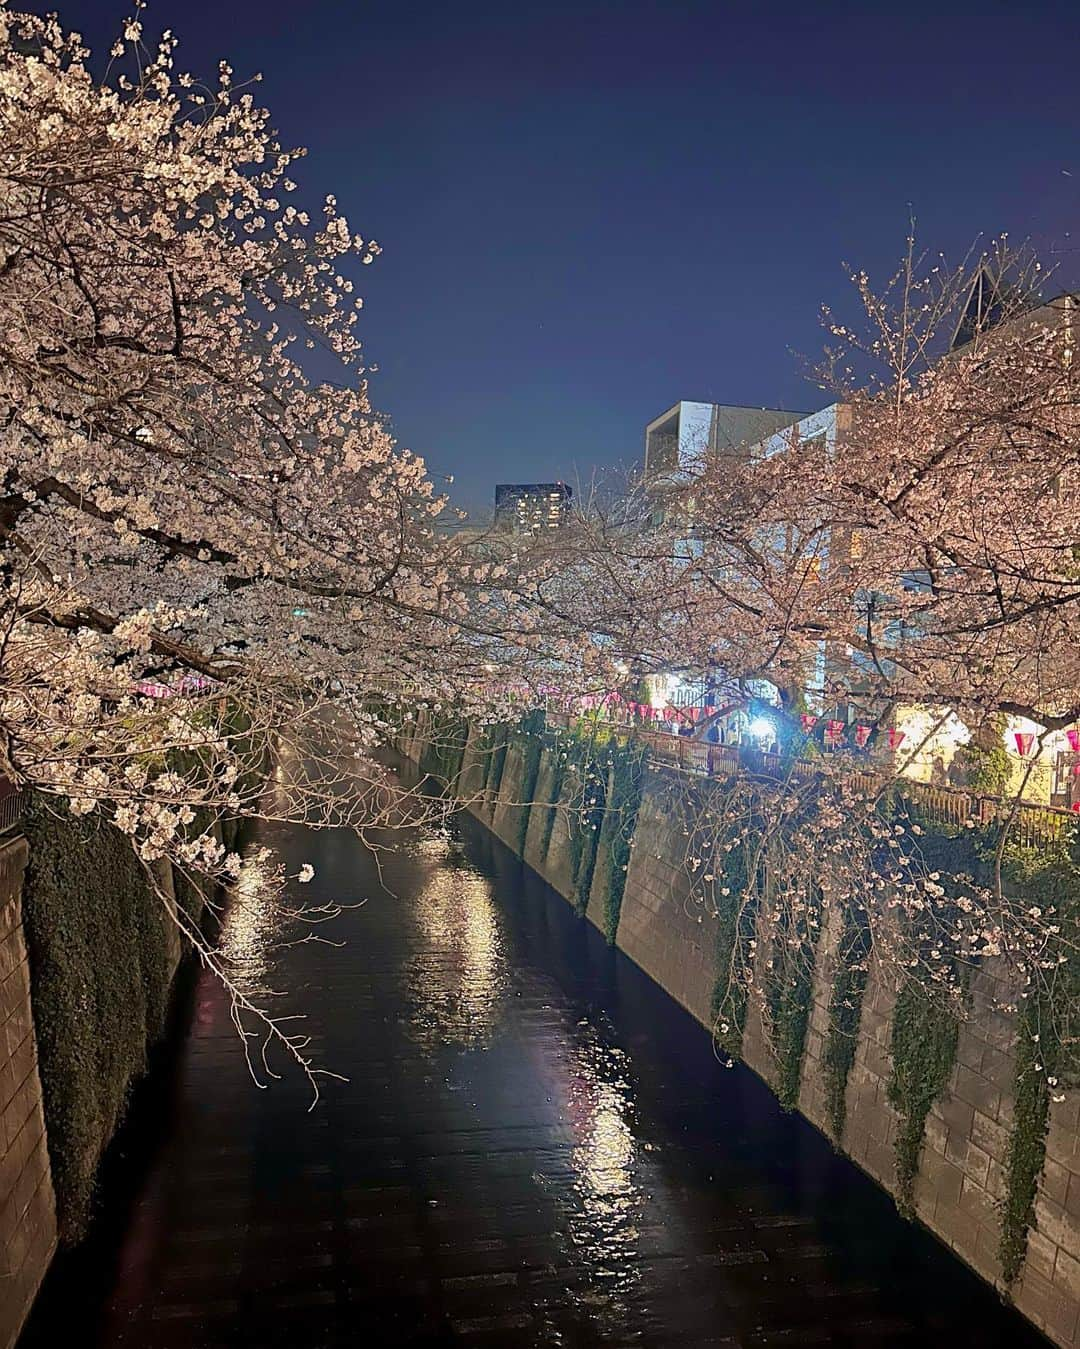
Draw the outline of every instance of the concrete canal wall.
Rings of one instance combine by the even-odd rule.
[[[45,1131],[42,1094],[30,1000],[30,976],[21,905],[22,886],[28,852],[26,839],[18,835],[0,844],[0,1263],[0,1347],[13,1345],[55,1251],[57,1240],[55,1206]]]
[[[1052,1103],[1024,1262],[1018,1278],[1006,1290],[1000,1256],[1007,1173],[1016,1113],[1017,1019],[995,1010],[1003,1000],[990,972],[980,972],[972,984],[969,1016],[960,1024],[947,1084],[931,1105],[919,1152],[911,1203],[916,1216],[973,1269],[1004,1292],[1056,1345],[1080,1347],[1080,1090],[1066,1090],[1062,1101]],[[615,938],[616,945],[711,1031],[717,970],[718,920],[695,894],[685,867],[685,822],[674,806],[668,770],[649,770],[645,776]],[[469,810],[563,896],[581,906],[580,882],[575,881],[570,831],[546,806],[561,775],[552,750],[545,748],[535,764],[515,737],[504,747],[498,774],[487,767],[492,753],[474,727],[459,758],[458,793]],[[846,1116],[836,1146],[894,1196],[898,1195],[897,1136],[902,1121],[889,1099],[894,994],[876,970],[870,969],[851,1064],[846,1080]],[[815,956],[807,1031],[798,1070],[797,1107],[807,1119],[832,1138],[825,1059],[837,952],[836,934],[826,930]],[[752,1009],[742,1037],[741,1059],[776,1090],[780,1066]],[[587,919],[604,931],[612,872],[610,853],[602,835],[585,908]],[[404,733],[399,746],[414,762],[430,764],[423,721]]]
[[[183,953],[178,929],[149,882],[127,839],[104,821],[68,819],[31,804],[18,826],[0,838],[0,1349],[13,1348],[58,1245],[80,1240],[92,1214],[97,1171],[103,1154],[123,1119],[132,1085],[145,1070],[149,1049],[164,1031],[172,986]],[[197,916],[204,901],[194,886],[160,862],[156,879],[169,899]]]

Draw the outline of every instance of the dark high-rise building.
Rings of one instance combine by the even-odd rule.
[[[509,532],[524,534],[536,534],[561,527],[569,517],[573,493],[570,485],[560,482],[547,483],[497,484],[495,490],[495,528]]]

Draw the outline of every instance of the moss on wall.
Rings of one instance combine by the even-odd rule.
[[[60,1238],[69,1243],[82,1236],[89,1216],[98,1162],[124,1111],[131,1083],[144,1070],[148,1046],[164,1028],[172,970],[165,913],[126,837],[102,820],[73,818],[56,805],[34,799],[24,822],[31,849],[23,890],[23,915],[30,961],[32,1001]]]

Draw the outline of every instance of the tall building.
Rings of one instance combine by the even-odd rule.
[[[518,534],[538,534],[561,527],[569,518],[573,493],[570,485],[560,482],[545,483],[497,484],[495,490],[495,524],[497,529]]]
[[[798,421],[805,414],[793,411],[680,401],[647,425],[645,436],[645,477],[647,482],[676,478],[704,454],[727,450],[736,451],[763,440]]]

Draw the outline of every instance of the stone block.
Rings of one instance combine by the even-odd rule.
[[[1047,1198],[1064,1209],[1067,1205],[1070,1182],[1074,1173],[1059,1162],[1048,1155],[1045,1160],[1043,1172],[1040,1181],[1040,1188]]]
[[[962,1101],[989,1116],[996,1118],[1000,1107],[1001,1093],[998,1088],[981,1074],[961,1063],[957,1067],[951,1087],[952,1094]]]
[[[1035,1207],[1035,1223],[1038,1230],[1051,1242],[1075,1257],[1080,1258],[1080,1227],[1075,1216],[1048,1198],[1041,1190],[1036,1196]]]
[[[996,1211],[988,1193],[982,1186],[965,1175],[961,1187],[959,1202],[959,1207],[973,1223],[993,1229],[997,1223]]]
[[[1001,1162],[1007,1160],[1010,1143],[1010,1132],[994,1119],[976,1109],[972,1122],[971,1137],[974,1143],[986,1154]]]
[[[1080,1261],[1061,1248],[1057,1248],[1052,1282],[1070,1300],[1080,1307]]]
[[[1061,1345],[1070,1346],[1075,1344],[1079,1309],[1076,1303],[1071,1301],[1051,1282],[1033,1271],[1026,1271],[1015,1298],[1018,1308],[1044,1330],[1047,1335]]]
[[[1053,1279],[1056,1258],[1059,1248],[1038,1230],[1032,1229],[1029,1233],[1024,1267],[1025,1271],[1033,1271],[1049,1281]]]

